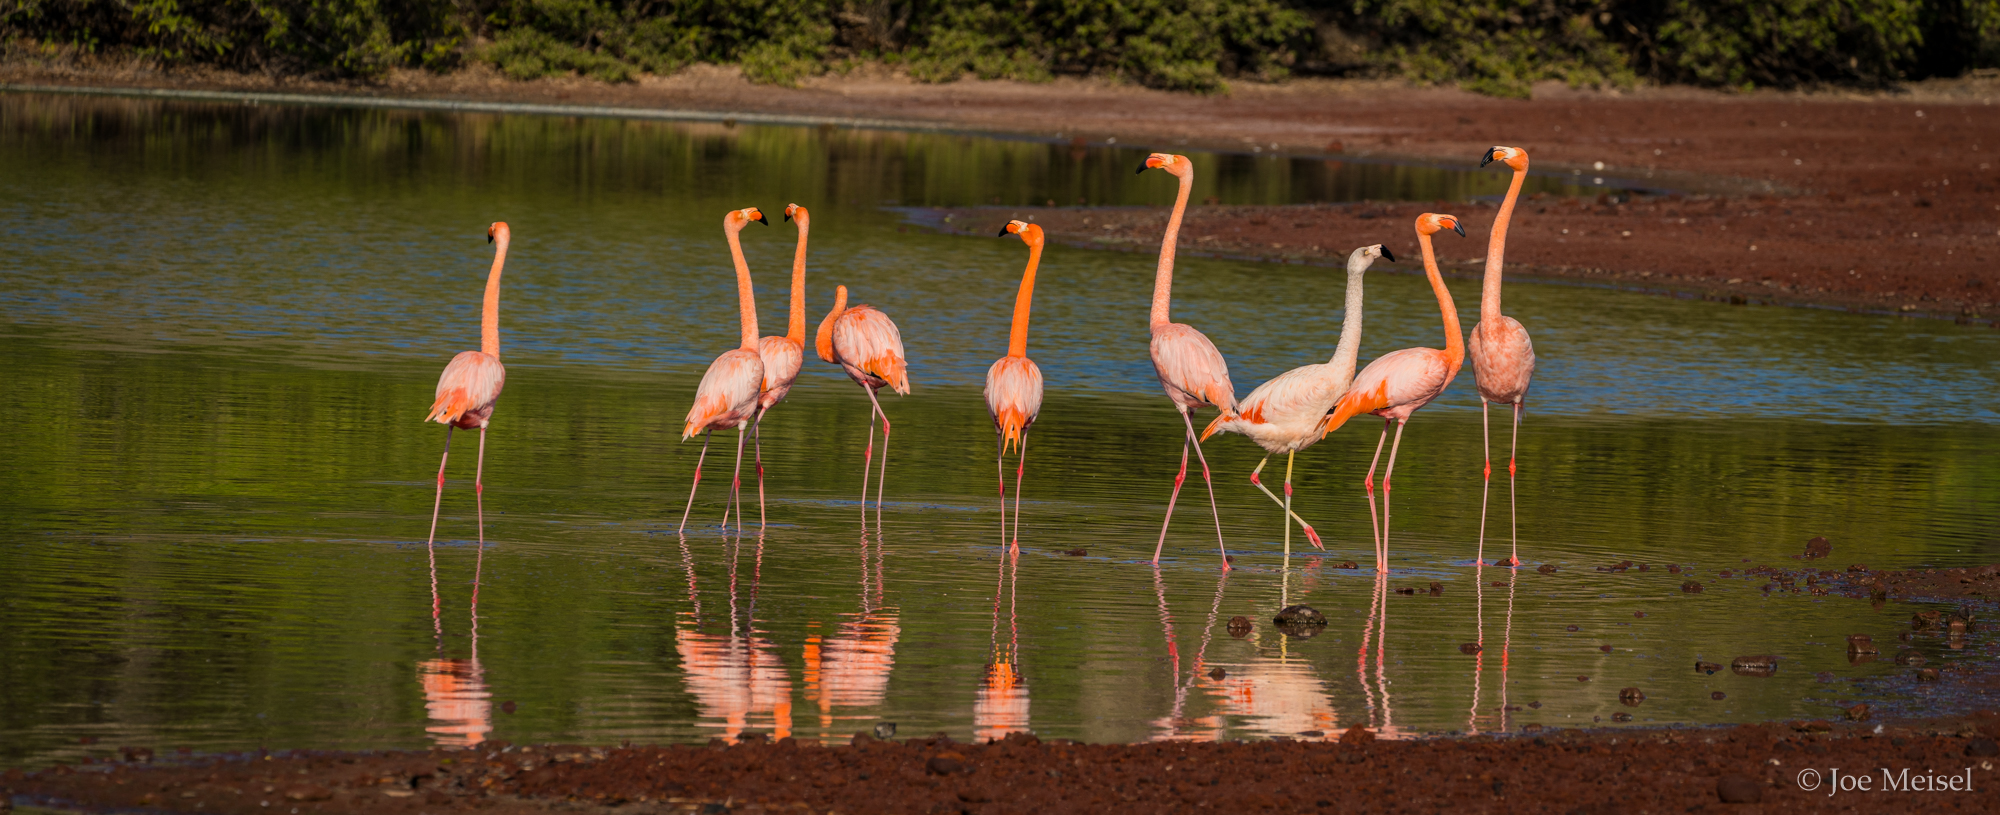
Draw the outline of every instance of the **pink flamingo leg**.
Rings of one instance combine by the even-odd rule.
[[[483,535],[483,458],[485,435],[485,428],[481,427],[480,431],[478,452],[476,458],[475,482],[476,514],[478,526],[478,544],[482,553],[484,548]]]
[[[877,498],[878,526],[880,522],[883,505],[883,496],[886,485],[886,475],[889,441],[891,430],[891,424],[885,413],[881,408],[874,389],[869,387],[868,393],[875,412],[881,418],[882,424],[884,447],[880,473],[877,479],[878,494]],[[864,505],[865,503],[865,484],[864,486]]]
[[[1393,469],[1400,443],[1400,437],[1406,422],[1398,422],[1394,440],[1391,444],[1390,456],[1384,473],[1383,488],[1382,536],[1379,548],[1378,572],[1387,574],[1387,555],[1390,524],[1390,511]]]
[[[1383,448],[1387,441],[1390,420],[1386,420],[1382,433],[1378,440],[1378,446],[1371,460],[1371,465],[1364,482],[1364,488],[1367,494],[1371,517],[1372,542],[1375,548],[1377,572],[1384,571],[1380,544],[1382,532],[1374,498],[1373,487],[1374,483],[1373,476]]]
[[[1219,509],[1213,493],[1212,477],[1197,435],[1193,427],[1187,411],[1180,411],[1188,436],[1193,445],[1198,459],[1202,467],[1203,474],[1209,497],[1217,535],[1219,552],[1222,558],[1223,566],[1225,572],[1231,568],[1223,539],[1219,516]],[[1289,516],[1289,506],[1286,512]]]
[[[868,422],[869,434],[867,445],[864,449],[864,480],[861,495],[861,502],[864,524],[866,520],[867,490],[871,474],[872,453],[875,427],[874,422],[875,416],[872,411]],[[872,410],[879,412],[879,405]],[[873,401],[871,391],[871,403]]]
[[[758,482],[760,517],[760,532],[767,526],[767,519],[765,502],[764,470],[761,460],[761,422],[764,412],[760,410],[753,426],[756,461],[756,471]]]
[[[1188,449],[1188,444],[1184,439],[1184,446],[1179,470],[1175,479],[1160,537],[1152,563],[1157,566],[1167,532],[1170,525],[1172,516],[1179,492],[1185,480]]]
[[[1483,548],[1486,526],[1491,473],[1490,448],[1490,434],[1488,418],[1489,402],[1482,396],[1482,456],[1485,462],[1483,472],[1481,514],[1479,529],[1476,562],[1483,566]]]
[[[1020,520],[1020,505],[1025,469],[1025,450],[1027,442],[1027,432],[1023,429],[1019,444],[1014,516],[1014,534],[1010,550],[1015,557],[1019,555],[1018,539]]]
[[[454,427],[447,425],[447,434],[436,482],[436,495],[434,499],[434,508],[427,545],[427,550],[433,547],[438,516],[441,505],[441,498],[445,477],[445,469],[448,458],[450,441]],[[434,554],[433,556],[433,572],[434,570]]]
[[[1000,510],[1001,530],[1001,542],[1004,548],[1009,541],[1006,520],[1007,506],[1005,494],[1004,465],[1004,435],[996,434],[996,472],[998,480],[998,490]],[[996,616],[997,614],[997,593],[996,595]],[[996,633],[997,631],[997,615],[996,617]]]
[[[740,486],[741,481],[740,474],[741,456],[746,438],[750,435],[750,428],[742,425],[739,429],[739,437],[738,448],[732,474],[731,500],[737,510],[738,530],[739,538],[743,533],[743,524],[741,507]],[[724,523],[726,528],[728,508],[726,509]]]
[[[705,458],[706,449],[708,445],[711,431],[704,431],[704,443],[694,473],[694,478],[684,515],[677,532],[684,532],[685,528],[698,487],[701,476],[701,468]]]
[[[1510,446],[1509,475],[1510,497],[1510,534],[1512,538],[1512,553],[1510,557],[1510,566],[1518,567],[1521,563],[1518,558],[1518,534],[1517,507],[1515,493],[1516,459],[1518,448],[1518,435],[1524,404],[1517,401],[1513,407],[1513,439]]]

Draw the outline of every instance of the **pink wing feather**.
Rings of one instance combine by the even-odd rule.
[[[747,421],[754,415],[764,376],[763,365],[757,352],[738,348],[724,353],[711,364],[698,387],[695,401],[688,414],[684,425],[683,440],[703,431],[736,427]]]
[[[1210,340],[1198,331],[1184,324],[1167,324],[1153,331],[1151,342],[1151,353],[1157,374],[1163,386],[1176,404],[1186,408],[1214,405],[1225,414],[1235,415],[1236,403],[1225,360]]]
[[[1004,443],[1018,443],[1025,431],[1038,417],[1044,392],[1042,375],[1035,363],[1027,358],[1008,356],[996,361],[988,370],[984,394],[987,404]]]
[[[498,357],[478,351],[464,351],[455,356],[441,375],[427,421],[435,421],[463,429],[486,427],[504,385],[505,371]]]
[[[899,394],[907,395],[910,390],[906,369],[906,360],[899,330],[892,320],[880,311],[868,305],[858,305],[844,311],[836,322],[832,334],[832,343],[836,357],[858,383],[869,386],[863,377],[871,377],[885,383]],[[858,370],[863,376],[855,376]]]
[[[768,336],[760,339],[757,352],[763,366],[762,394],[759,398],[760,408],[769,409],[785,398],[801,370],[804,350],[789,338],[780,336]]]

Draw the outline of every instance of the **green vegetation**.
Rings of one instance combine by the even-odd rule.
[[[399,66],[449,70],[468,60],[487,62],[517,80],[576,74],[613,82],[673,72],[695,62],[738,64],[753,81],[780,84],[869,61],[896,65],[921,81],[946,82],[969,76],[1037,81],[1064,74],[1116,77],[1148,86],[1202,92],[1220,91],[1229,76],[1272,80],[1295,74],[1402,76],[1428,82],[1456,82],[1485,93],[1521,96],[1533,82],[1554,79],[1576,84],[1628,84],[1641,79],[1734,88],[1832,83],[1871,86],[2000,66],[2000,0],[1469,0],[1451,3],[1428,0],[1038,0],[1017,3],[914,0],[773,0],[763,3],[669,0],[0,0],[0,34],[17,54],[25,49],[128,53],[170,64],[197,64],[280,74],[367,78]]]

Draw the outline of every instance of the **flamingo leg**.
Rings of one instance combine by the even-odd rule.
[[[741,480],[740,475],[741,455],[744,449],[744,442],[750,434],[750,426],[739,426],[739,438],[737,454],[733,468],[732,479],[731,498],[737,510],[739,538],[743,532],[743,513],[741,509],[740,486]],[[727,521],[726,515],[724,524],[726,528]]]
[[[1180,467],[1175,479],[1160,536],[1152,563],[1157,566],[1179,492],[1185,480],[1188,449],[1188,443],[1185,439],[1181,458]]]
[[[482,553],[484,548],[483,535],[483,457],[486,430],[480,427],[479,446],[476,459],[475,482],[476,515],[478,526],[478,544]]]
[[[1025,426],[1021,434],[1017,455],[1017,473],[1014,518],[1014,535],[1011,542],[1010,551],[1016,558],[1019,552],[1018,539],[1020,520],[1020,506],[1025,468],[1025,453],[1027,434]]]
[[[883,506],[883,496],[886,484],[886,472],[891,424],[885,413],[880,406],[874,389],[870,388],[867,391],[873,405],[875,413],[881,418],[883,434],[883,454],[880,473],[877,479],[878,494],[877,499],[878,523],[879,525]],[[864,505],[865,503],[865,484],[864,486]]]
[[[434,500],[434,507],[429,536],[427,540],[427,549],[431,548],[434,542],[436,525],[441,504],[441,498],[445,477],[445,469],[448,459],[451,436],[454,428],[448,425],[447,434],[436,483],[436,496]]]
[[[1382,537],[1379,545],[1380,555],[1378,562],[1378,572],[1387,574],[1387,555],[1390,524],[1390,500],[1392,487],[1393,469],[1400,443],[1400,437],[1406,422],[1397,422],[1395,438],[1391,445],[1390,456],[1384,473],[1383,488]]]
[[[873,448],[875,412],[879,412],[879,404],[872,409],[868,424],[869,432],[868,443],[864,450],[864,479],[861,494],[861,502],[864,524],[866,520],[867,490],[871,474],[872,452]],[[874,401],[872,392],[870,392],[872,404]]]
[[[755,460],[758,483],[760,518],[760,533],[767,525],[767,519],[765,503],[764,468],[761,462],[761,419],[766,411],[760,410],[753,424],[753,441],[755,453]]]
[[[1373,476],[1387,438],[1390,420],[1385,419],[1384,429],[1378,440],[1378,446],[1371,460],[1370,468],[1364,482],[1371,514],[1372,541],[1376,554],[1378,572],[1383,570],[1381,548],[1381,529],[1374,499],[1373,484]]]
[[[1482,455],[1484,462],[1482,489],[1481,515],[1479,528],[1476,561],[1483,566],[1483,548],[1486,526],[1491,473],[1490,448],[1490,434],[1488,416],[1489,402],[1482,395]]]
[[[701,468],[705,459],[705,455],[712,431],[705,430],[703,447],[698,459],[694,474],[694,478],[686,508],[684,510],[684,515],[677,532],[683,532],[697,491],[701,475]]]
[[[1286,509],[1290,521],[1295,521],[1299,524],[1309,540],[1318,548],[1323,550],[1324,546],[1313,527],[1295,512]],[[1283,507],[1286,503],[1261,483],[1258,476],[1269,459],[1268,454],[1253,471],[1250,482],[1277,504]]]
[[[1004,549],[1008,542],[1008,538],[1006,518],[1007,507],[1005,495],[1004,462],[1004,436],[996,431],[996,473],[998,480],[998,490],[1000,510],[1001,530],[1001,543]],[[997,593],[996,595],[996,629],[997,633]]]
[[[1290,506],[1293,491],[1291,482],[1295,452],[1288,452],[1287,469],[1283,486],[1285,495],[1284,504],[1285,513],[1288,517],[1291,512]],[[1291,530],[1290,523],[1286,521],[1284,537],[1284,555],[1283,568],[1288,574],[1291,549]]]
[[[1518,435],[1524,404],[1517,401],[1513,407],[1513,432],[1510,447],[1509,472],[1510,502],[1510,534],[1512,538],[1512,551],[1509,565],[1515,567],[1521,565],[1518,556],[1518,533],[1517,508],[1515,492],[1516,460],[1518,449]]]
[[[1230,567],[1220,525],[1219,508],[1213,493],[1212,477],[1197,435],[1194,429],[1188,412],[1182,410],[1181,414],[1190,441],[1200,462],[1211,505],[1218,542],[1218,549],[1223,561],[1224,570],[1227,571]]]

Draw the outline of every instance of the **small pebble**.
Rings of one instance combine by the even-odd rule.
[[[1211,680],[1220,681],[1227,677],[1227,673],[1222,667],[1216,667],[1209,674]]]
[[[1586,675],[1579,675],[1576,680],[1580,682],[1585,682],[1589,681],[1589,677]]]
[[[1608,644],[1599,646],[1602,652],[1608,653],[1613,650],[1613,646]]]
[[[1569,632],[1576,632],[1580,630],[1579,626],[1575,625],[1568,625],[1565,630]]]
[[[1536,571],[1542,574],[1552,574],[1557,572],[1558,568],[1552,564],[1543,564],[1536,569]]]
[[[1469,642],[1460,645],[1459,649],[1463,655],[1475,655],[1481,653],[1483,649],[1482,644]]]
[[[1083,557],[1088,555],[1087,549],[1078,548],[1067,550],[1064,554],[1074,557]]]
[[[1715,691],[1710,694],[1711,699],[1716,700],[1723,700],[1727,697],[1725,693],[1721,691]]]

